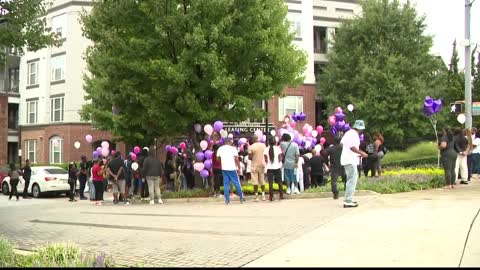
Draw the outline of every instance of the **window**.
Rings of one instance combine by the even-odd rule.
[[[256,100],[253,107],[256,109],[265,109],[265,104],[263,100]],[[265,118],[254,118],[247,120],[250,122],[259,123],[263,123],[265,122]]]
[[[52,81],[56,81],[63,80],[65,75],[65,54],[61,55],[55,56],[51,58],[52,66],[51,73],[51,79]]]
[[[325,27],[319,27],[315,26],[314,29],[314,53],[318,53],[325,54],[327,53],[327,28]]]
[[[40,61],[36,61],[34,62],[28,63],[28,70],[27,85],[34,85],[38,84],[39,63],[39,62]]]
[[[303,96],[287,96],[279,99],[279,113],[278,118],[279,116],[279,121],[283,121],[286,114],[292,115],[295,112],[302,112],[303,110]]]
[[[64,98],[63,96],[61,97],[57,97],[51,98],[51,122],[59,122],[63,121],[64,109]]]
[[[9,90],[12,92],[18,92],[19,80],[19,68],[11,68],[13,69],[9,69]]]
[[[290,16],[289,20],[290,26],[290,32],[295,33],[295,38],[302,38],[301,20],[300,16]]]
[[[37,141],[35,140],[26,140],[25,143],[26,155],[26,159],[29,159],[30,163],[36,163],[36,152]]]
[[[50,156],[49,161],[50,159],[50,164],[58,164],[62,163],[63,159],[63,141],[60,137],[56,136],[50,139]]]
[[[35,101],[27,101],[27,111],[26,115],[27,115],[26,123],[29,124],[33,124],[37,123],[38,119],[38,100],[33,100]]]
[[[52,18],[52,30],[53,32],[58,34],[61,38],[66,38],[66,31],[67,19],[66,14],[63,14]]]

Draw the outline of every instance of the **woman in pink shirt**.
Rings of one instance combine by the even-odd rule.
[[[103,181],[104,179],[102,170],[100,166],[100,160],[96,159],[92,168],[92,181],[95,187],[95,197],[96,205],[102,205],[103,203],[103,199],[104,185]]]

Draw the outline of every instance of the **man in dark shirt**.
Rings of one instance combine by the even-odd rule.
[[[317,151],[316,150],[312,150],[312,155],[314,156],[310,159],[311,175],[311,186],[315,188],[321,186],[323,181],[323,173],[324,173],[323,169],[324,159],[321,155],[317,155]]]
[[[346,176],[344,168],[341,164],[342,145],[340,143],[342,137],[336,136],[334,139],[334,145],[330,146],[327,150],[327,154],[329,158],[329,162],[331,174],[331,185],[334,199],[339,199],[339,192],[337,188],[337,181],[340,176],[345,186],[346,184]]]
[[[109,178],[109,182],[112,186],[113,190],[114,202],[112,203],[117,204],[119,201],[118,193],[120,192],[122,194],[124,203],[126,205],[130,204],[126,198],[125,189],[126,184],[125,175],[124,162],[121,158],[121,152],[116,152],[114,158],[110,161],[108,165],[107,174]]]
[[[24,199],[28,199],[28,189],[31,177],[31,169],[29,159],[28,160],[27,158],[26,163],[23,169],[23,178],[25,182],[25,185],[23,193],[23,197]]]
[[[82,156],[81,158],[79,176],[80,187],[79,192],[80,200],[86,200],[88,199],[84,196],[84,192],[88,177],[88,173],[87,160],[85,156]]]

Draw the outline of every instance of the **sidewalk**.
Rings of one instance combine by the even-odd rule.
[[[246,267],[314,267],[409,267],[413,266],[424,267],[458,267],[464,244],[470,225],[480,206],[480,181],[476,178],[473,184],[467,186],[459,185],[453,190],[445,190],[441,189],[389,195],[383,195],[365,204],[359,199],[360,206],[351,210],[349,214],[340,217],[334,220],[246,265]],[[462,266],[480,266],[480,216],[474,224],[463,260]]]

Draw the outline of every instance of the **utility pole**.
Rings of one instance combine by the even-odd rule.
[[[465,126],[468,130],[472,128],[472,100],[471,79],[471,52],[470,29],[470,13],[472,5],[475,0],[471,1],[469,0],[465,0],[465,38],[466,42],[465,47],[465,111],[466,119]]]
[[[266,129],[265,136],[265,144],[268,148],[269,145],[269,141],[268,143],[269,137],[269,121],[268,104],[269,99],[265,99],[265,113],[266,111],[265,124]]]

